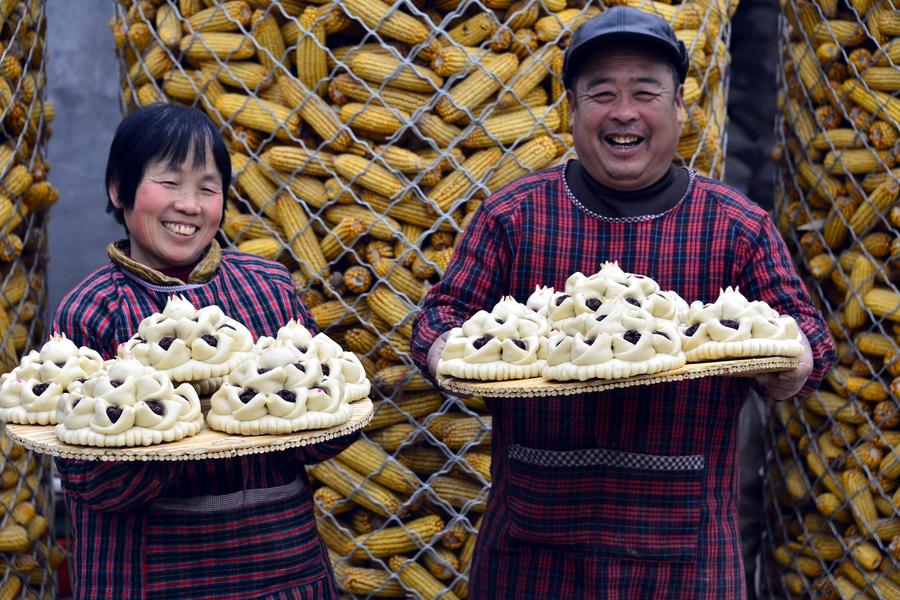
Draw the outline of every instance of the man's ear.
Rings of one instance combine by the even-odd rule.
[[[678,109],[677,113],[677,117],[679,126],[681,126],[683,120],[686,116],[684,105],[684,85],[680,84],[677,88],[675,92],[674,99],[675,104]]]
[[[570,89],[565,89],[566,99],[567,104],[568,102],[569,112],[569,124],[568,122],[569,131],[572,131],[574,126],[574,116],[576,100],[574,94]]]
[[[108,188],[108,194],[111,204],[117,209],[121,209],[122,207],[118,197],[118,193],[117,186],[111,182]]]

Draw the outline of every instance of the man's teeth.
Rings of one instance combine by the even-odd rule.
[[[637,136],[621,135],[612,135],[608,137],[610,141],[616,144],[629,145],[638,143],[641,139]]]
[[[163,223],[164,227],[170,231],[176,234],[181,235],[192,235],[197,229],[197,227],[192,225],[169,223]]]

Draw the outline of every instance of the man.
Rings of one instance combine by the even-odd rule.
[[[447,332],[480,309],[489,309],[505,294],[524,301],[537,284],[561,287],[572,272],[596,273],[603,261],[616,260],[624,270],[649,276],[688,299],[715,300],[721,287],[737,285],[748,298],[767,301],[779,313],[793,315],[804,332],[805,351],[795,371],[756,378],[757,386],[777,401],[808,392],[820,383],[834,359],[833,347],[822,319],[794,271],[788,252],[768,214],[727,186],[672,165],[680,127],[687,54],[665,21],[629,8],[616,7],[585,23],[573,36],[565,57],[564,75],[578,160],[519,179],[491,196],[477,212],[440,283],[431,289],[414,324],[413,359],[433,377]],[[738,531],[737,429],[739,413],[752,381],[719,377],[558,398],[492,400],[492,489],[475,550],[470,578],[469,598],[646,598],[737,599],[746,597]]]

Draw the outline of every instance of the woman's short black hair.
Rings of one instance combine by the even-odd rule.
[[[194,165],[199,168],[204,165],[210,153],[221,176],[223,194],[227,194],[231,179],[231,163],[226,144],[216,126],[206,114],[197,108],[174,104],[152,104],[137,110],[124,118],[118,127],[111,145],[106,168],[105,181],[108,200],[106,211],[112,214],[119,223],[124,225],[124,209],[134,207],[136,189],[143,178],[147,166],[153,162],[165,161],[174,166],[180,166],[192,153]],[[114,206],[109,195],[110,185],[115,186],[121,209]]]

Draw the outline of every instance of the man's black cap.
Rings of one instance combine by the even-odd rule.
[[[571,89],[574,84],[573,79],[579,63],[600,45],[619,42],[628,42],[658,49],[671,61],[683,84],[688,70],[689,58],[684,43],[676,38],[673,28],[663,18],[626,6],[616,6],[586,21],[574,33],[564,56],[563,79],[566,88]]]

